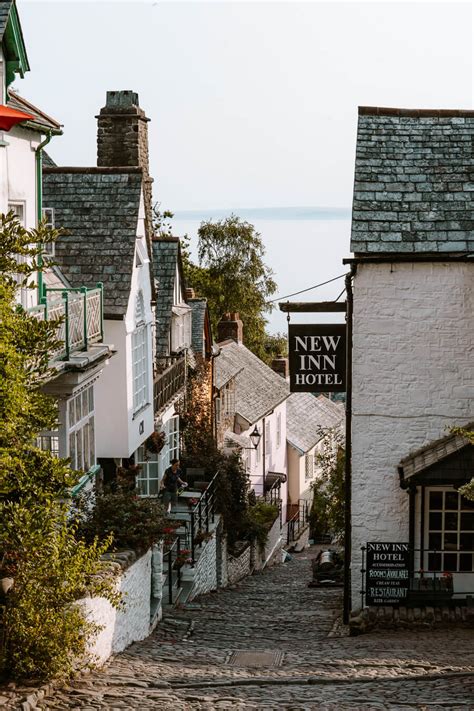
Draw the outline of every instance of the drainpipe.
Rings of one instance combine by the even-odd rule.
[[[351,264],[351,271],[346,276],[345,282],[347,298],[346,322],[347,326],[346,359],[346,403],[345,436],[346,445],[345,450],[345,534],[344,581],[343,622],[348,625],[350,616],[351,605],[351,511],[352,469],[351,465],[352,447],[352,350],[353,328],[353,295],[352,280],[356,272],[356,265]]]
[[[37,194],[37,224],[39,225],[42,219],[42,150],[51,140],[53,134],[49,131],[44,141],[40,143],[36,149],[36,172]],[[42,250],[38,256],[38,266],[39,268],[37,273],[38,295],[38,303],[42,303],[43,293],[43,276],[41,267],[43,267]]]

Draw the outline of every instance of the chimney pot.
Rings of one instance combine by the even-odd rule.
[[[217,326],[218,336],[218,341],[220,342],[231,339],[240,344],[243,342],[243,324],[239,317],[239,312],[228,312],[223,315]]]

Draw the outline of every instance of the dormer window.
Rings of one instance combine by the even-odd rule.
[[[177,353],[191,346],[191,308],[185,304],[172,307],[171,338],[171,351]]]

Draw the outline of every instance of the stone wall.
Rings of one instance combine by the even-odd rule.
[[[229,553],[227,558],[228,574],[228,584],[233,585],[251,573],[251,547],[248,543],[240,549],[240,554],[235,556]]]
[[[474,264],[442,262],[435,263],[368,264],[358,265],[354,286],[352,461],[352,603],[354,609],[360,609],[361,565],[361,546],[371,540],[386,541],[408,541],[408,493],[400,488],[397,466],[411,452],[447,434],[447,427],[468,424],[474,417]]]
[[[197,596],[217,589],[217,564],[216,560],[217,544],[217,536],[215,530],[211,539],[205,542],[199,550],[199,555],[194,570],[194,576],[193,585],[189,597],[190,601]]]
[[[78,602],[85,610],[90,621],[102,626],[100,633],[92,642],[89,649],[91,655],[97,663],[104,663],[111,654],[120,652],[133,642],[146,638],[150,632],[150,608],[152,573],[152,553],[150,549],[147,553],[134,562],[118,576],[117,588],[123,593],[124,609],[117,610],[111,606],[109,602],[103,598],[86,598]],[[125,566],[134,556],[128,552],[128,558],[122,557]]]
[[[283,541],[282,530],[280,520],[280,515],[275,520],[269,532],[265,546],[262,550],[257,543],[252,544],[251,551],[251,568],[257,571],[281,562],[281,552],[283,545]]]

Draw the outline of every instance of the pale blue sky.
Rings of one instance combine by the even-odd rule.
[[[32,70],[25,80],[15,82],[22,94],[64,123],[64,136],[53,141],[50,152],[60,164],[95,164],[96,113],[104,103],[106,89],[132,89],[139,92],[140,101],[149,116],[151,172],[155,178],[155,196],[167,209],[226,208],[296,205],[351,206],[357,104],[417,107],[471,107],[472,65],[471,4],[445,3],[292,3],[120,2],[43,2],[39,0],[18,0]]]

